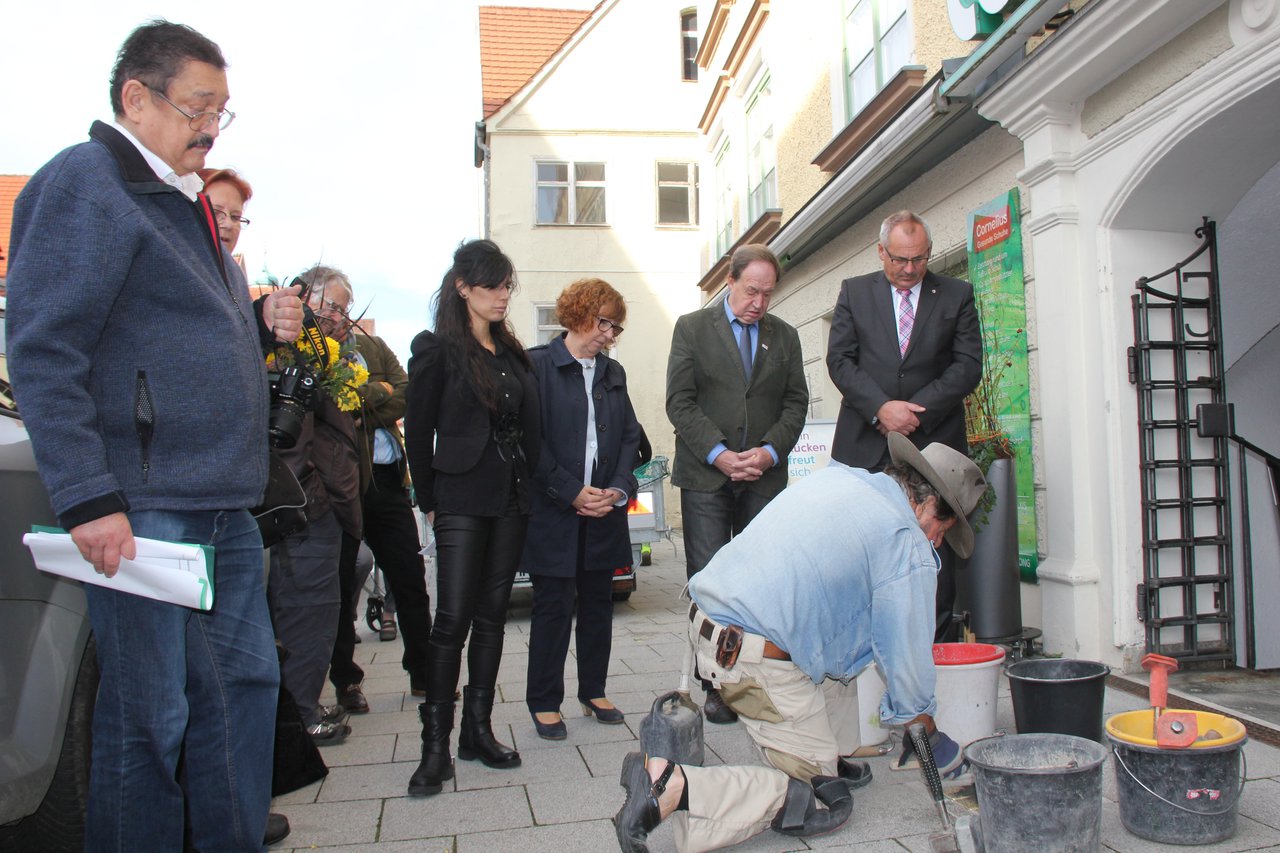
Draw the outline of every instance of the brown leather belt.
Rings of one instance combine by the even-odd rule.
[[[764,641],[762,654],[764,658],[775,660],[790,661],[791,657],[788,653],[766,638]],[[715,625],[709,618],[704,617],[699,629],[699,635],[705,640],[710,641],[714,633]],[[695,621],[699,611],[696,603],[691,603],[689,614],[690,621]]]

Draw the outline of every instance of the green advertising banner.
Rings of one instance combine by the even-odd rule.
[[[968,276],[973,285],[984,336],[984,371],[982,383],[966,404],[971,442],[995,439],[1001,431],[1012,446],[1016,467],[1019,568],[1022,581],[1035,582],[1038,561],[1032,463],[1024,274],[1018,188],[1013,189],[971,212],[968,218]]]

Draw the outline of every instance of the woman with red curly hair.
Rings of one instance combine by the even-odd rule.
[[[229,252],[233,252],[240,236],[242,227],[249,225],[249,220],[243,216],[245,206],[252,196],[251,186],[236,170],[229,168],[197,170],[197,174],[204,182],[204,192],[208,197],[213,208],[220,238]]]
[[[611,650],[613,569],[629,565],[632,559],[626,508],[638,485],[632,472],[642,434],[627,391],[623,367],[605,354],[623,331],[627,307],[620,293],[600,278],[575,281],[562,292],[556,303],[558,320],[568,330],[550,343],[528,351],[539,386],[543,424],[543,448],[533,474],[533,511],[521,566],[532,577],[533,595],[526,701],[538,734],[545,739],[563,740],[568,733],[559,709],[564,697],[564,670],[576,600],[578,696],[584,714],[607,724],[620,724],[625,716],[605,696],[606,673]]]

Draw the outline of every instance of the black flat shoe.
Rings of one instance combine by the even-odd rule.
[[[706,695],[703,707],[703,713],[708,721],[717,724],[730,724],[738,721],[738,714],[725,704],[718,690],[713,688],[706,691]]]
[[[531,716],[537,733],[541,738],[549,740],[564,740],[567,736],[567,728],[562,718],[553,723],[543,723],[538,720],[536,713],[531,712]]]
[[[617,837],[622,853],[648,853],[647,834],[657,827],[662,821],[658,798],[663,793],[677,765],[670,761],[658,780],[650,780],[644,755],[634,751],[624,757],[619,783],[626,789],[626,802],[613,819]]]
[[[291,830],[289,822],[285,815],[277,813],[269,813],[264,840],[264,844],[268,846],[275,844],[281,841],[289,835]]]
[[[872,771],[867,761],[852,761],[842,756],[837,761],[839,778],[845,782],[851,790],[863,787],[872,781]]]
[[[624,723],[625,714],[617,708],[605,708],[595,705],[591,700],[579,700],[585,717],[594,715],[598,722],[611,725]]]

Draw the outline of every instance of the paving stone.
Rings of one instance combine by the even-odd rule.
[[[382,803],[377,800],[338,803],[284,804],[278,800],[273,803],[273,810],[284,814],[289,819],[291,831],[284,844],[304,849],[310,846],[323,846],[341,844],[363,844],[373,842],[377,839]]]
[[[383,840],[403,840],[465,834],[534,826],[526,793],[520,786],[457,792],[447,792],[425,798],[404,798],[386,801],[379,838]]]
[[[417,766],[417,761],[376,765],[364,765],[330,768],[329,774],[323,781],[317,802],[321,803],[406,797],[408,781]],[[446,791],[455,783],[451,781],[445,783]]]
[[[457,789],[461,790],[528,785],[533,783],[554,781],[564,788],[570,788],[591,778],[590,770],[576,748],[561,741],[558,748],[548,749],[521,749],[522,764],[517,768],[496,769],[487,767],[479,761],[457,761]]]
[[[353,723],[353,733],[343,743],[323,748],[321,755],[327,767],[331,768],[345,766],[374,764],[379,765],[392,762],[395,746],[396,734],[360,736],[356,731]]]
[[[550,782],[534,782],[527,785],[528,797],[536,823],[540,825],[577,822],[595,819],[609,819],[620,809],[623,792],[616,779],[600,778],[591,778],[575,782],[572,786]]]
[[[519,851],[523,853],[563,853],[567,851],[603,851],[617,849],[616,837],[612,823],[607,820],[590,821],[461,835],[457,839],[457,853],[493,853],[497,851]]]

